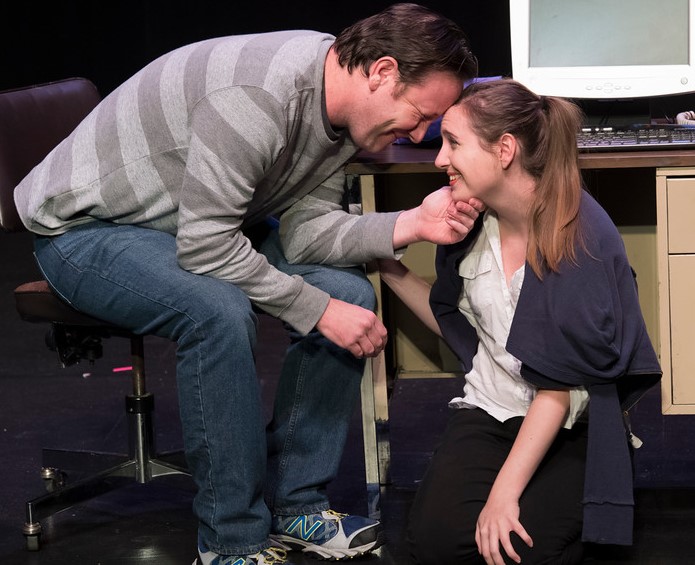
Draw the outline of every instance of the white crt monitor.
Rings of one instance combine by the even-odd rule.
[[[578,99],[620,99],[682,94],[695,91],[695,0],[510,0],[510,14],[512,73],[514,78],[538,94]]]

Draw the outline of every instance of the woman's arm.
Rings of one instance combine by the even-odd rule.
[[[494,483],[487,501],[478,519],[476,531],[476,540],[479,550],[489,565],[504,565],[500,551],[500,543],[509,557],[517,562],[521,561],[510,541],[510,534],[513,530],[526,543],[530,546],[534,543],[519,521],[519,499],[566,419],[569,408],[569,391],[539,390],[529,409],[510,452]]]
[[[431,285],[424,279],[412,272],[398,260],[390,259],[380,259],[378,262],[380,277],[418,318],[432,331],[441,337],[441,332],[429,305],[429,296]]]

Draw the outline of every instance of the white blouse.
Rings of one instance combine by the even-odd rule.
[[[476,330],[479,340],[478,349],[473,359],[471,371],[465,376],[464,395],[451,400],[449,406],[453,408],[480,408],[502,423],[512,417],[525,415],[538,389],[524,380],[520,375],[521,362],[506,351],[505,347],[523,283],[525,269],[524,264],[514,273],[508,287],[506,280],[502,260],[498,221],[495,212],[488,210],[485,214],[482,228],[471,248],[459,266],[459,275],[465,278],[458,308]],[[571,428],[584,411],[588,403],[588,393],[584,387],[570,389],[570,409],[564,428]]]

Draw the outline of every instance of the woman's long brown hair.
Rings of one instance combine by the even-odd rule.
[[[521,146],[520,154],[522,166],[536,181],[535,196],[529,210],[529,235],[526,259],[538,277],[542,278],[545,269],[557,272],[562,261],[576,262],[576,245],[583,245],[578,219],[582,187],[582,181],[579,169],[576,136],[582,122],[582,112],[574,103],[560,98],[539,96],[511,78],[475,83],[465,89],[458,103],[469,117],[473,131],[481,138],[483,145],[491,146],[506,133],[513,135]]]

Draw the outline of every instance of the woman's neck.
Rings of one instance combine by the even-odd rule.
[[[504,197],[496,206],[491,206],[494,210],[498,220],[502,257],[507,284],[509,284],[512,276],[526,262],[529,227],[529,211],[534,197],[535,183],[528,175],[518,175],[513,182],[508,183],[507,190],[503,191]]]

